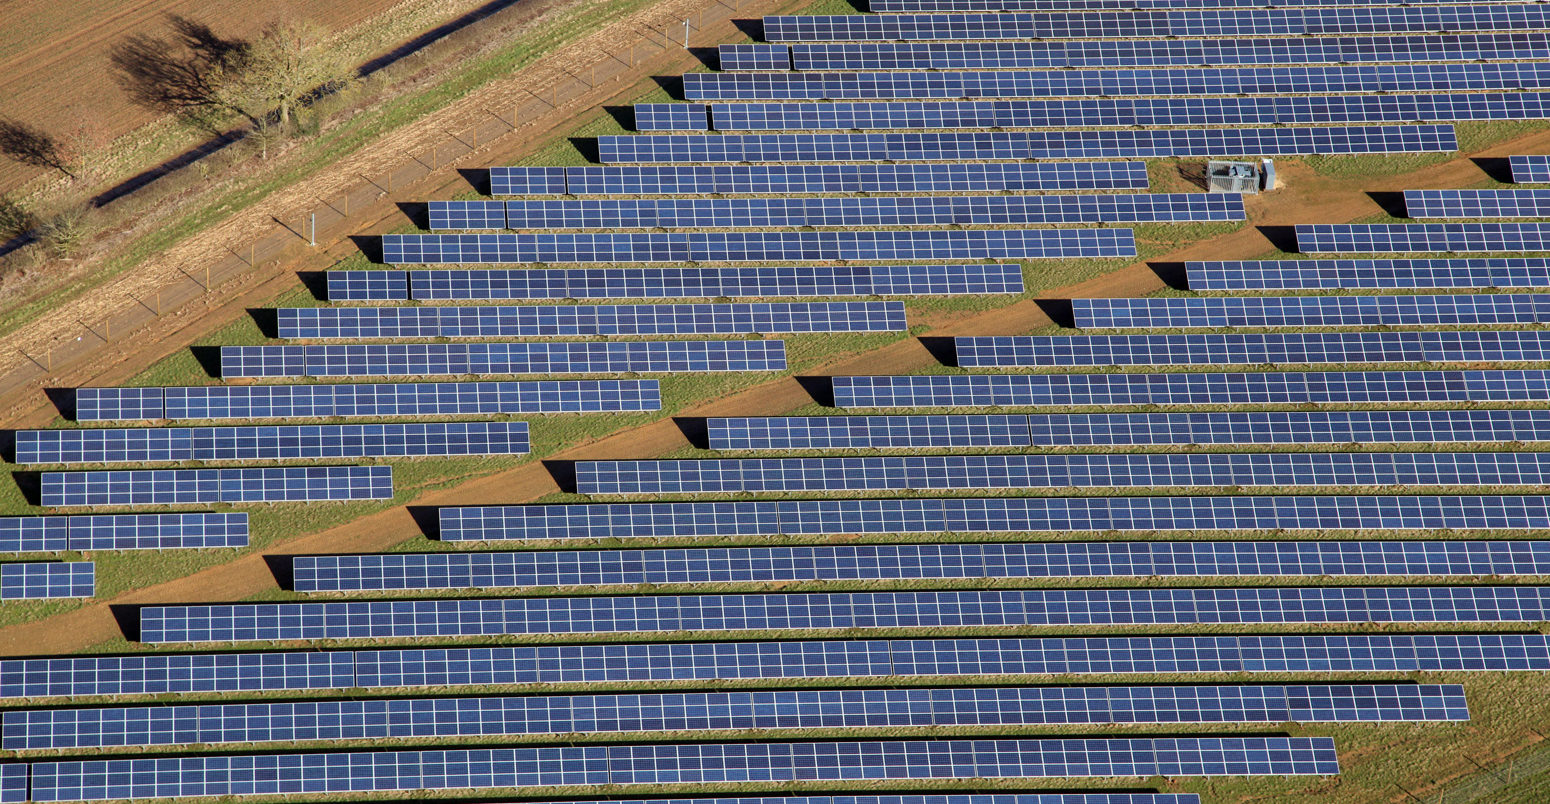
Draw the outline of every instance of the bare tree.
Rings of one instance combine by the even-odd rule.
[[[77,178],[72,169],[72,160],[58,140],[42,130],[13,119],[0,118],[0,153],[21,164],[57,170],[72,179]]]
[[[353,69],[345,55],[330,45],[327,29],[309,20],[272,24],[266,27],[244,52],[240,70],[232,72],[217,94],[230,106],[276,113],[280,131],[289,130],[296,107],[317,93],[336,90],[352,79]]]
[[[166,38],[138,35],[128,37],[113,48],[110,57],[119,84],[134,103],[153,110],[177,114],[203,128],[217,130],[234,116],[256,124],[258,117],[246,108],[231,104],[220,91],[233,75],[241,74],[250,46],[246,41],[220,38],[209,26],[172,14],[167,20],[171,35]]]

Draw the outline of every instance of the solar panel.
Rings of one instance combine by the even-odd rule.
[[[745,44],[722,44],[718,46],[718,69],[727,71],[744,70],[791,70],[790,48],[783,45],[773,45],[757,43]]]
[[[1550,156],[1542,155],[1514,155],[1509,157],[1509,165],[1513,183],[1543,183],[1550,182]]]
[[[69,598],[88,598],[94,596],[95,584],[94,563],[89,561],[68,562],[0,563],[0,600],[21,600]]]
[[[1550,294],[1476,294],[1468,295],[1421,295],[1192,297],[1074,299],[1071,303],[1076,328],[1264,327],[1307,326],[1337,327],[1358,326],[1431,326],[1537,324],[1550,320]]]
[[[1237,126],[1307,125],[1470,121],[1479,120],[1535,120],[1550,117],[1550,93],[1445,94],[1441,95],[1304,95],[1289,97],[1195,97],[937,101],[846,101],[712,104],[710,110],[716,131],[963,129],[988,128],[1018,129],[1045,128],[1232,125]],[[1265,152],[1296,151],[1303,145],[1256,133]],[[1329,138],[1335,148],[1357,147],[1367,133],[1350,127],[1342,136]],[[1141,153],[1117,149],[1113,155],[1166,156],[1160,145]],[[1249,153],[1250,145],[1232,139],[1233,153]],[[1175,147],[1202,150],[1206,147],[1187,140]],[[1209,131],[1195,139],[1227,136]],[[1080,150],[1058,155],[1087,156]],[[1431,150],[1430,146],[1406,147],[1410,150]],[[1158,131],[1150,135],[1165,136],[1176,132]]]
[[[1415,4],[1407,0],[1357,0],[1350,2],[1337,3],[1332,0],[874,0],[868,4],[868,10],[875,13],[914,13],[940,11],[1033,11],[1037,12],[1208,8],[1247,8],[1321,6],[1386,6],[1392,4],[1420,5],[1450,3],[1456,0],[1416,0]]]
[[[1024,336],[962,337],[955,339],[958,366],[971,368],[1054,366],[1315,364],[1512,361],[1539,361],[1550,359],[1550,333],[1536,331],[1391,332],[1249,333],[1156,335]]]
[[[0,660],[0,697],[14,698],[144,695],[315,689],[344,690],[355,686],[355,657],[352,651],[309,651],[299,652],[128,655],[124,656],[78,656],[51,658],[20,658]]]
[[[495,166],[490,168],[490,194],[495,195],[515,195],[561,193],[565,192],[567,167],[517,167]]]
[[[714,262],[848,260],[941,260],[1130,257],[1136,255],[1130,230],[956,229],[948,230],[750,231],[735,232],[439,235],[383,235],[384,261],[391,264],[450,264],[554,262]]]
[[[1297,249],[1305,253],[1344,252],[1371,252],[1394,253],[1419,252],[1489,252],[1550,251],[1550,223],[1535,222],[1497,223],[1450,223],[1416,224],[1302,224],[1296,226]]]
[[[182,387],[166,387],[165,411],[157,416],[171,420],[251,419],[317,417],[462,415],[647,411],[661,409],[659,381],[652,379],[405,383],[322,385],[269,385]],[[93,410],[90,415],[103,418],[111,411]]]
[[[0,552],[46,552],[69,550],[69,516],[8,516],[0,518]]]
[[[1241,195],[1232,193],[1149,193],[1145,194],[1065,195],[1000,195],[829,197],[813,198],[540,200],[507,202],[513,229],[575,228],[602,229],[703,227],[707,228],[988,225],[1014,225],[1113,222],[1225,221],[1245,219]]]
[[[677,537],[794,535],[1174,530],[1275,530],[1543,529],[1550,526],[1550,498],[1525,496],[1172,496],[1168,497],[972,498],[923,498],[458,507],[439,508],[439,538],[444,541],[485,541],[524,539],[673,538]]]
[[[37,552],[144,549],[216,548],[246,546],[248,542],[248,515],[244,513],[171,513],[161,514],[0,517],[0,552]]]
[[[972,375],[872,377],[836,377],[832,380],[836,407],[924,407],[1122,405],[1392,403],[1550,401],[1550,372],[1539,370],[1448,370],[1440,371],[1181,373],[1177,374]]]
[[[361,639],[546,634],[717,632],[899,628],[1125,625],[1389,623],[1487,623],[1538,622],[1550,619],[1550,588],[1539,586],[1423,587],[1379,586],[1365,587],[984,590],[717,595],[661,595],[630,597],[549,597],[155,606],[140,608],[141,640],[147,643],[232,642],[296,639]]]
[[[709,128],[708,116],[705,108],[699,105],[679,103],[638,103],[633,106],[633,121],[635,131],[703,131]]]
[[[506,306],[277,308],[278,336],[287,339],[551,337],[655,335],[701,335],[732,334],[901,331],[906,329],[904,305],[895,301],[834,302]]]
[[[994,69],[1137,67],[1185,67],[1221,65],[1483,61],[1550,58],[1550,35],[1534,32],[1396,36],[1290,37],[1089,41],[875,42],[832,44],[801,43],[790,46],[792,67],[803,71]],[[753,45],[721,45],[723,55],[730,49],[785,46]]]
[[[1497,190],[1406,190],[1404,194],[1406,213],[1409,218],[1525,218],[1550,216],[1550,189],[1501,189]]]
[[[1212,444],[1292,444],[1537,442],[1550,440],[1550,410],[1413,410],[1409,411],[1243,411],[1196,413],[1114,413],[1014,415],[828,416],[815,417],[707,419],[708,447],[718,450],[866,449],[1064,446],[1122,446]]]
[[[326,298],[331,301],[401,301],[410,299],[407,272],[387,270],[333,270],[326,272]]]
[[[1029,162],[981,162],[977,163],[702,165],[639,166],[594,166],[567,168],[567,185],[553,192],[586,195],[772,194],[930,192],[936,193],[1145,189],[1149,186],[1144,163],[1134,162],[1035,163]],[[544,168],[508,168],[511,172]]]
[[[427,202],[428,228],[434,230],[507,229],[505,212],[503,203],[498,201],[478,200],[446,201],[431,200]]]
[[[16,432],[16,463],[85,463],[377,458],[386,457],[525,454],[530,450],[527,422],[471,422],[467,423],[437,423],[109,429],[37,430]]]
[[[42,506],[85,506],[152,505],[386,499],[393,497],[391,466],[369,466],[248,467],[219,469],[114,470],[40,473]]]
[[[599,136],[599,161],[606,163],[674,163],[909,161],[972,161],[1018,159],[1112,159],[1146,157],[1224,157],[1229,156],[1456,151],[1458,145],[1451,125],[1411,125],[1213,129],[1033,132],[921,132],[842,134],[664,135]],[[387,252],[386,262],[412,261],[396,250]],[[386,235],[385,247],[398,243],[402,236]],[[647,235],[616,235],[627,240]],[[465,237],[500,238],[497,234]],[[661,235],[668,239],[687,235]],[[659,259],[684,260],[682,256]]]
[[[1341,576],[1550,576],[1550,541],[1323,541],[1118,542],[1009,544],[867,545],[578,551],[442,553],[302,556],[292,557],[293,590],[310,593],[658,584],[763,583],[826,581],[1235,576],[1288,577]]]
[[[1044,13],[944,13],[813,16],[764,16],[761,29],[769,43],[818,42],[1034,39],[1174,37],[1289,36],[1344,34],[1516,31],[1550,29],[1550,14],[1536,5],[1483,4],[1479,5],[1433,5],[1414,7],[1236,8]]]
[[[1269,290],[1483,288],[1550,287],[1550,259],[1513,257],[1506,258],[1406,259],[1329,259],[1185,262],[1189,288],[1196,290]]]
[[[1118,69],[993,70],[848,72],[684,73],[683,99],[692,102],[727,101],[1024,98],[1189,95],[1326,94],[1386,92],[1419,92],[1512,91],[1550,88],[1550,64],[1498,63],[1205,67]],[[636,104],[637,119],[643,109],[704,110],[692,104]],[[436,203],[455,204],[479,202],[432,202],[432,228],[482,228],[475,226],[437,226]],[[667,131],[705,129],[703,116],[697,124],[659,129]]]
[[[1337,774],[1338,764],[1332,739],[1315,737],[1184,737],[1180,738],[1124,738],[854,742],[604,745],[225,756],[221,755],[76,760],[33,763],[31,789],[35,801],[92,800],[191,796],[302,794],[620,784],[703,784],[813,780],[927,779],[949,777],[1038,778]]]
[[[588,495],[751,493],[830,491],[1025,489],[1376,486],[1532,486],[1550,482],[1550,453],[1491,452],[1487,453],[1292,453],[894,456],[612,461],[580,461],[575,464],[577,492]]]
[[[761,690],[741,692],[680,692],[631,694],[292,702],[14,711],[3,713],[4,745],[8,750],[66,749],[335,740],[424,738],[761,729],[905,728],[923,726],[1250,723],[1346,723],[1467,721],[1469,717],[1461,685],[1386,684],[1351,685],[1016,688],[997,687],[897,690]]]
[[[635,341],[391,344],[352,344],[346,345],[221,347],[222,377],[397,376],[644,372],[763,371],[786,369],[784,342],[777,340],[747,340],[739,341]]]
[[[407,271],[415,301],[445,301],[525,299],[784,297],[1020,293],[1025,289],[1020,264],[911,264],[879,266],[858,265],[716,268],[472,269]]]
[[[159,387],[137,388],[90,388],[83,387],[74,390],[74,417],[76,421],[111,421],[157,420],[163,418],[163,389]]]

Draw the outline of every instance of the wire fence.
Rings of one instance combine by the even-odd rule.
[[[1441,790],[1424,796],[1411,796],[1411,800],[1426,804],[1471,804],[1475,802],[1494,801],[1497,793],[1512,785],[1550,772],[1550,744],[1541,740],[1526,746],[1508,757],[1505,763],[1492,767],[1480,766],[1480,772],[1445,784]]]

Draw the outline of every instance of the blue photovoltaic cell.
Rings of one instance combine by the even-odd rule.
[[[407,271],[412,299],[422,301],[449,301],[527,299],[642,298],[663,299],[740,297],[868,296],[873,295],[950,295],[1024,292],[1022,266],[1014,264],[912,264],[880,266],[859,265],[715,268],[472,269]]]
[[[243,512],[208,513],[81,515],[69,516],[69,549],[78,551],[103,550],[221,548],[247,546],[249,537],[248,513]]]
[[[30,764],[19,763],[0,763],[0,802],[7,804],[17,804],[28,801],[29,795],[29,784]]]
[[[221,347],[222,377],[377,376],[418,376],[484,374],[748,371],[783,370],[786,366],[783,340],[747,340],[739,341],[643,341],[422,344]]]
[[[752,449],[858,449],[984,447],[1031,447],[1028,417],[1024,415],[956,415],[952,416],[831,416],[772,418],[710,418],[706,420],[708,447],[714,450]]]
[[[528,423],[524,422],[468,422],[464,423],[435,423],[169,428],[35,430],[16,432],[16,463],[85,463],[377,458],[384,457],[521,454],[529,452]]]
[[[994,69],[1137,67],[1175,67],[1384,62],[1503,61],[1550,58],[1550,35],[1536,32],[1508,33],[1290,38],[1286,37],[1251,38],[1090,41],[872,42],[836,44],[797,44],[790,46],[792,68],[808,71]],[[721,45],[721,53],[740,52],[742,48],[785,47],[764,45]]]
[[[1319,737],[1203,737],[768,743],[607,745],[225,756],[221,755],[76,760],[32,763],[31,796],[37,802],[142,798],[478,789],[617,784],[706,784],[958,778],[1042,778],[1258,775],[1334,775],[1340,771],[1332,739]]]
[[[578,461],[575,466],[577,492],[587,495],[754,493],[830,491],[1117,488],[1436,486],[1534,486],[1550,482],[1550,454],[1533,452],[1440,453],[1319,453],[890,456],[616,461]]]
[[[1461,685],[1387,684],[1383,685],[1007,687],[888,690],[776,690],[462,698],[425,698],[8,711],[2,720],[6,750],[72,749],[169,745],[572,734],[626,734],[661,731],[871,728],[974,726],[1241,723],[1355,723],[1468,721],[1469,716]]]
[[[944,128],[953,129],[1000,128],[1004,129],[1222,125],[1249,126],[1305,124],[1448,122],[1479,120],[1533,120],[1550,118],[1550,93],[1435,95],[1339,95],[1276,97],[1206,97],[932,101],[856,101],[711,104],[713,127],[718,131],[854,130],[859,131]],[[1268,153],[1302,147],[1294,141],[1271,140],[1261,147]],[[1340,137],[1331,147],[1344,149],[1367,133],[1347,128],[1352,138]],[[1186,144],[1175,147],[1199,150],[1199,145]],[[1163,155],[1159,146],[1146,155]],[[1115,151],[1116,156],[1139,154]],[[1173,132],[1150,132],[1161,137]]]
[[[1463,363],[1487,361],[1550,361],[1550,332],[1514,330],[1510,331],[1247,333],[1148,335],[1016,336],[963,337],[955,338],[956,365],[965,368],[1060,366],[1325,364],[1411,362]]]
[[[914,13],[938,11],[1044,11],[1079,11],[1222,8],[1246,8],[1320,6],[1386,6],[1391,4],[1420,5],[1450,3],[1454,0],[1352,0],[1338,4],[1332,0],[870,0],[868,10],[874,13]]]
[[[327,288],[326,295],[329,301],[400,301],[409,299],[408,278],[406,272],[386,270],[333,270],[326,273]]]
[[[703,131],[709,128],[708,116],[705,108],[699,105],[680,103],[638,103],[633,105],[633,121],[635,131]]]
[[[939,71],[724,73],[688,73],[683,76],[685,101],[721,101],[1024,98],[1073,96],[1254,95],[1414,92],[1511,91],[1550,88],[1550,65],[1531,63],[1434,64],[1201,67],[1158,69]],[[643,109],[700,110],[692,104],[637,104],[637,118]],[[435,225],[437,205],[479,202],[432,202],[432,228],[464,228]],[[696,125],[681,125],[664,131],[704,129],[702,116]]]
[[[0,565],[0,600],[16,600],[70,598],[88,598],[94,596],[95,582],[94,563],[89,561],[64,562],[10,563]]]
[[[1342,541],[1260,542],[1136,542],[823,546],[631,550],[293,556],[293,590],[300,592],[349,592],[612,585],[1009,578],[1276,576],[1550,576],[1550,541]]]
[[[1458,288],[1533,288],[1550,287],[1550,260],[1543,258],[1503,258],[1407,259],[1329,259],[1185,262],[1189,287],[1195,290],[1407,289]]]
[[[83,388],[74,390],[74,417],[76,421],[115,421],[154,420],[163,418],[163,389],[158,387],[116,388]]]
[[[724,44],[718,46],[718,69],[727,71],[748,70],[791,70],[791,57],[790,48],[784,45],[773,45],[758,43],[732,45]]]
[[[1179,37],[1298,36],[1340,34],[1470,32],[1550,30],[1550,13],[1534,3],[1405,7],[1263,8],[1188,9],[1122,12],[1008,13],[946,13],[813,16],[764,16],[762,26],[763,37],[770,43],[822,42],[1104,38]]]
[[[429,228],[433,230],[506,229],[506,218],[503,203],[499,201],[478,200],[446,201],[431,200],[427,202]]]
[[[1542,324],[1550,320],[1550,294],[1419,295],[1194,297],[1072,299],[1074,326],[1082,328],[1271,327],[1421,326]]]
[[[443,264],[563,262],[731,262],[754,261],[1005,259],[1130,257],[1136,254],[1130,229],[953,229],[941,230],[753,231],[732,232],[535,234],[383,235],[384,262],[391,264]]]
[[[508,506],[439,508],[439,537],[445,541],[536,539],[661,538],[695,536],[736,536],[1066,531],[1344,529],[1542,529],[1550,526],[1550,497],[1489,495],[1485,496],[1240,496],[1021,498],[930,498]]]
[[[8,516],[0,518],[0,552],[49,552],[69,550],[69,516]]]
[[[277,308],[277,337],[289,339],[555,337],[643,335],[699,335],[901,331],[906,329],[904,303],[893,301],[836,302],[506,306],[453,306]]]
[[[498,166],[490,168],[490,194],[495,195],[517,195],[566,193],[566,173],[568,169],[563,167],[515,167]]]
[[[306,639],[358,639],[567,634],[772,631],[816,629],[1127,625],[1391,623],[1528,623],[1550,620],[1550,586],[1421,587],[1365,587],[978,590],[947,591],[501,598],[155,606],[140,608],[141,641],[152,644],[188,642],[234,642]]]
[[[833,377],[832,382],[836,407],[925,407],[1119,405],[1390,403],[1550,401],[1550,372],[1539,370],[1458,370],[1452,371],[1172,373],[1160,374],[975,375]]]
[[[1536,222],[1472,223],[1450,222],[1419,224],[1299,224],[1295,229],[1298,250],[1304,253],[1376,252],[1385,253],[1435,252],[1495,252],[1550,251],[1550,223]]]
[[[41,499],[43,506],[155,505],[379,499],[392,498],[392,468],[387,466],[286,467],[282,468],[254,467],[215,469],[120,470],[40,473]]]
[[[909,161],[971,161],[1021,159],[1112,159],[1146,157],[1208,157],[1353,153],[1451,152],[1458,149],[1452,125],[1298,127],[1137,131],[991,132],[909,132],[880,134],[631,135],[598,137],[599,161],[606,163],[674,163]],[[385,247],[404,235],[384,235]]]
[[[1241,195],[1234,193],[1147,193],[1088,195],[999,195],[831,197],[813,198],[541,200],[506,202],[513,229],[594,228],[608,229],[705,227],[709,228],[991,225],[1014,225],[1113,222],[1221,221],[1245,219]]]
[[[634,166],[593,166],[566,168],[567,183],[549,194],[600,195],[774,194],[929,192],[937,193],[1146,189],[1149,185],[1144,163],[1135,162],[1030,163],[1026,162],[980,162],[976,163],[704,165]],[[506,169],[514,176],[525,170],[540,171],[548,168],[513,168]]]
[[[661,642],[250,653],[172,654],[0,659],[0,696],[7,699],[204,692],[513,685],[517,684],[912,676],[1103,674],[1476,671],[1550,671],[1550,637],[1539,634],[1367,634],[1363,635],[1227,635],[727,642]]]
[[[654,379],[595,380],[297,385],[166,387],[165,418],[171,420],[293,418],[308,417],[474,415],[536,413],[577,413],[658,410],[661,406],[659,381]]]
[[[1404,194],[1406,215],[1411,218],[1525,218],[1550,216],[1550,189],[1498,189],[1494,190],[1406,190]]]
[[[1509,157],[1509,166],[1513,183],[1543,183],[1550,182],[1550,156],[1542,155],[1514,155]]]

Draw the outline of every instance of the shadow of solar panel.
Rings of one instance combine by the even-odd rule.
[[[392,468],[385,466],[253,467],[215,469],[114,470],[40,473],[41,503],[46,506],[91,506],[154,505],[378,499],[392,498]]]
[[[1248,496],[1013,498],[925,498],[452,507],[439,509],[439,534],[443,541],[487,541],[529,539],[585,539],[651,537],[1033,532],[1037,531],[1276,530],[1542,529],[1550,526],[1550,498],[1537,496]]]
[[[1544,155],[1514,155],[1509,157],[1509,165],[1513,183],[1543,183],[1550,182],[1550,156]]]
[[[1513,258],[1406,259],[1325,259],[1185,262],[1189,288],[1197,290],[1397,289],[1550,287],[1550,259]]]
[[[784,342],[776,340],[738,341],[641,341],[526,343],[420,344],[220,347],[223,377],[335,376],[418,376],[484,374],[745,371],[781,370],[786,368]]]
[[[174,420],[203,419],[243,419],[354,416],[410,416],[518,413],[572,413],[659,410],[661,405],[659,382],[655,379],[617,380],[594,380],[356,384],[167,387],[166,418]]]
[[[1417,362],[1460,363],[1484,361],[1541,361],[1550,356],[1550,335],[1536,331],[1277,333],[1158,335],[1017,336],[967,337],[954,339],[957,365],[964,368],[1131,365],[1234,365]]]
[[[718,268],[479,269],[407,271],[414,299],[424,301],[523,299],[783,297],[897,295],[954,295],[976,293],[1022,293],[1024,286],[1020,264],[912,264],[880,266],[861,265]]]
[[[1269,327],[1295,326],[1322,327],[1369,326],[1527,325],[1550,321],[1550,294],[1475,294],[1466,295],[1190,297],[1073,299],[1071,303],[1076,328]]]
[[[73,598],[88,598],[94,596],[95,582],[94,563],[89,561],[67,562],[8,563],[0,565],[0,600],[19,600]]]
[[[1453,252],[1491,252],[1550,251],[1550,223],[1536,222],[1501,223],[1449,223],[1420,224],[1324,224],[1296,226],[1297,249],[1305,253],[1373,252],[1382,253]]]
[[[16,454],[18,463],[86,463],[263,460],[526,454],[529,449],[527,422],[473,422],[345,425],[308,425],[184,428],[90,429],[17,431]]]
[[[1499,190],[1405,190],[1404,197],[1407,216],[1413,218],[1525,218],[1550,216],[1550,189],[1503,189]]]

